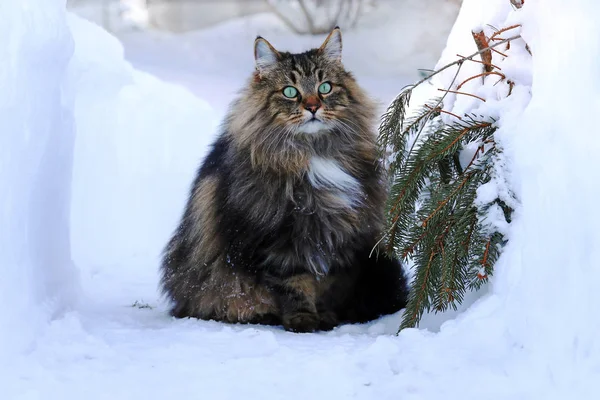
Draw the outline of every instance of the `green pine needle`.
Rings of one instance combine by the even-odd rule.
[[[387,228],[385,238],[387,251],[405,259],[412,258],[415,270],[408,301],[400,329],[417,326],[424,312],[433,310],[442,312],[450,308],[456,309],[468,290],[478,290],[488,279],[505,243],[504,237],[498,232],[489,232],[490,228],[482,226],[480,218],[492,204],[476,208],[477,189],[491,179],[493,166],[499,152],[493,139],[496,128],[492,119],[479,119],[472,115],[466,115],[454,124],[443,124],[438,108],[441,99],[432,99],[408,119],[406,115],[413,87],[411,86],[402,92],[393,102],[383,117],[380,129],[380,146],[391,154],[389,170],[391,185],[387,208]],[[459,156],[465,145],[477,143],[477,150],[467,165],[461,165]],[[497,198],[493,203],[501,207],[508,223],[513,210]]]

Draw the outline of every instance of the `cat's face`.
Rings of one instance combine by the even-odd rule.
[[[257,105],[271,124],[278,125],[291,134],[301,134],[314,135],[327,132],[336,127],[341,129],[349,127],[348,115],[355,100],[352,95],[352,89],[357,85],[352,77],[344,68],[341,62],[342,41],[340,30],[335,28],[320,48],[297,54],[276,51],[265,39],[258,37],[255,42],[255,57],[257,70],[253,86],[256,96],[253,98],[265,100],[263,105]]]

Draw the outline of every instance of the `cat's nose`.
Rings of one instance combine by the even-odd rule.
[[[305,100],[304,104],[304,108],[309,111],[314,115],[318,110],[321,106],[321,102],[317,96],[310,96]]]

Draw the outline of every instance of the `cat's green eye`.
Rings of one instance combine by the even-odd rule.
[[[283,89],[283,94],[288,98],[293,98],[297,97],[298,93],[298,91],[295,87],[291,86],[288,86]]]
[[[330,93],[332,89],[332,85],[328,82],[323,82],[318,88],[319,93],[324,94]]]

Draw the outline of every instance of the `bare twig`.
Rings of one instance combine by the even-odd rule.
[[[483,98],[479,96],[469,93],[443,89],[438,89],[438,91],[443,91],[447,93],[461,94],[470,96],[478,99],[484,102],[486,102],[487,101]]]
[[[466,79],[462,83],[457,86],[457,90],[460,90],[463,85],[468,82],[479,77],[484,77],[488,75],[496,75],[501,76],[501,80],[505,79],[505,75],[501,73],[494,71],[490,71],[488,72],[484,72],[480,74],[475,75]]]
[[[491,51],[493,51],[503,56],[504,57],[509,57],[504,53],[503,53],[496,49],[491,49]]]
[[[509,30],[511,30],[522,26],[519,24],[515,24],[498,30],[491,35],[490,40],[500,40],[500,39],[496,37]]]
[[[478,51],[466,57],[462,57],[462,58],[451,63],[446,65],[438,70],[435,71],[426,77],[422,79],[413,85],[412,86],[413,88],[432,78],[434,76],[455,65],[461,64],[465,61],[470,60],[477,61],[472,59],[473,58],[490,49],[492,49],[500,45],[508,42],[514,40],[521,38],[520,34],[510,37],[497,42],[484,49]]]
[[[478,63],[485,64],[482,61],[474,59],[467,60],[470,61]],[[496,69],[500,70],[502,69],[498,66],[493,64],[490,65]],[[464,56],[457,54],[458,57],[464,58]]]
[[[509,91],[507,96],[509,96],[513,93],[512,92],[514,86],[514,82],[510,80],[507,81],[507,82],[509,86]]]

